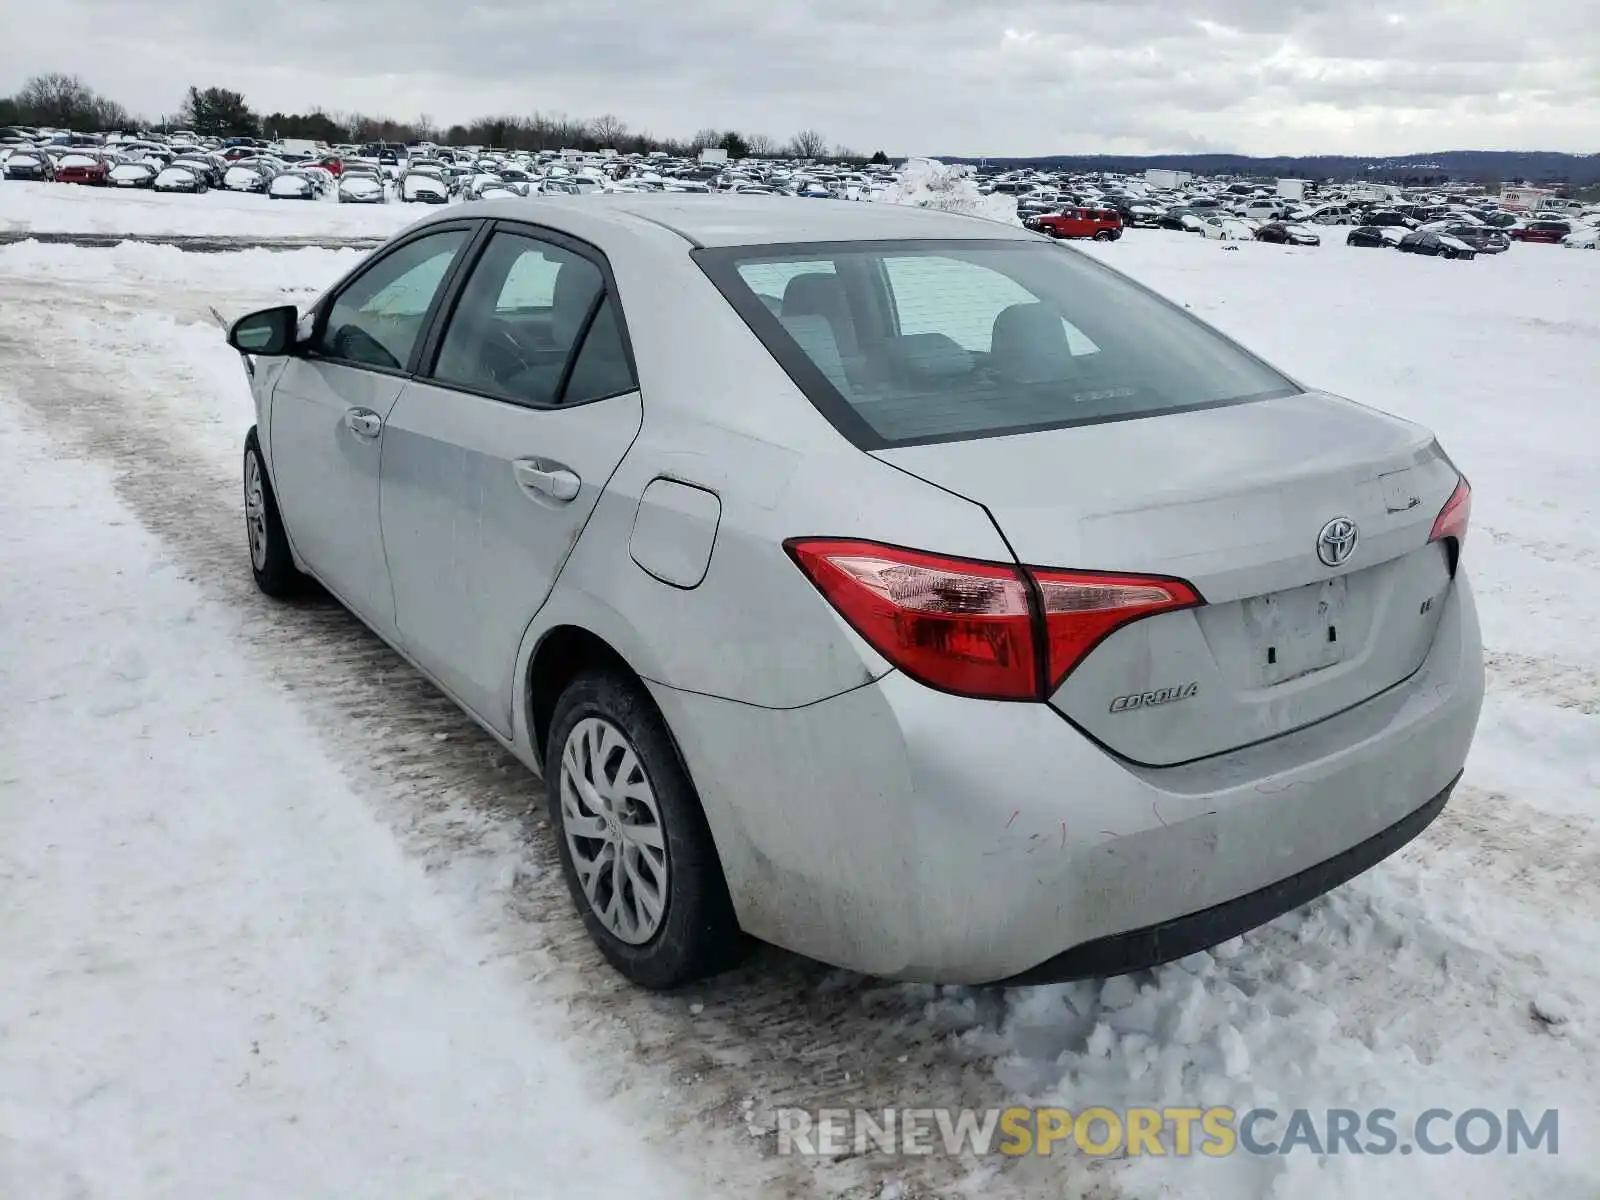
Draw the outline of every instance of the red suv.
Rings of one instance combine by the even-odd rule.
[[[1028,218],[1023,222],[1026,227],[1054,238],[1087,238],[1103,241],[1116,240],[1122,236],[1123,226],[1119,213],[1113,209],[1067,207],[1058,212]]]
[[[1524,242],[1559,243],[1572,231],[1569,222],[1552,220],[1534,220],[1523,226],[1511,228],[1507,231],[1511,239]]]

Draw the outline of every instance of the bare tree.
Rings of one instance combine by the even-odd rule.
[[[613,114],[607,113],[590,123],[590,134],[598,143],[598,148],[617,148],[617,144],[626,137],[628,130],[626,123]]]
[[[722,136],[721,132],[713,128],[706,127],[700,130],[694,135],[689,144],[691,151],[696,152],[703,149],[718,146]]]
[[[57,73],[50,73],[32,77],[11,100],[18,120],[37,125],[89,131],[117,128],[131,124],[129,114],[121,106],[98,95],[78,77]]]
[[[827,141],[822,133],[813,129],[806,129],[795,134],[790,142],[790,151],[794,157],[805,159],[815,159],[824,156],[827,150]]]
[[[772,137],[765,134],[754,133],[747,136],[750,156],[758,158],[776,158],[782,153],[782,146]]]

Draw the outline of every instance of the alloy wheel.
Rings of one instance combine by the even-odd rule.
[[[268,540],[266,520],[266,506],[258,457],[254,452],[246,455],[244,487],[246,524],[252,563],[257,571],[265,570],[268,551]]]
[[[582,890],[594,913],[609,932],[628,945],[643,945],[657,933],[665,919],[670,892],[669,866],[664,829],[657,800],[637,753],[619,728],[603,718],[590,716],[578,722],[565,740],[558,783],[563,831]]]

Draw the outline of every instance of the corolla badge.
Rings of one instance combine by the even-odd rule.
[[[1109,711],[1115,713],[1153,707],[1191,698],[1198,693],[1198,681],[1193,681],[1188,683],[1117,697],[1110,702]]]

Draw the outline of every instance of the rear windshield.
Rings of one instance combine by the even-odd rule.
[[[972,438],[1134,418],[1296,394],[1294,383],[1164,300],[1075,251],[1042,241],[887,241],[701,249],[696,260],[807,397],[851,440],[865,449]]]

